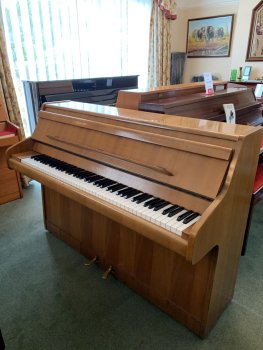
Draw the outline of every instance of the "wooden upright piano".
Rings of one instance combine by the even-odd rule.
[[[120,91],[118,95],[116,106],[122,108],[128,108],[152,112],[174,115],[178,115],[197,118],[220,121],[226,122],[223,104],[233,103],[235,107],[237,124],[254,125],[263,125],[262,106],[260,102],[256,100],[253,89],[242,87],[228,87],[227,82],[214,82],[215,94],[206,96],[205,91],[204,83],[179,84],[170,86],[159,87],[151,89],[135,89],[127,91]]]
[[[10,122],[1,83],[0,84],[0,205],[8,202],[22,197],[22,190],[21,186],[20,177],[18,173],[13,170],[10,170],[7,165],[5,154],[6,149],[12,145],[17,143],[21,138],[20,130],[17,126]]]
[[[39,114],[39,120],[35,131],[31,137],[10,148],[7,153],[8,163],[10,167],[42,183],[43,204],[45,227],[51,232],[94,262],[139,293],[201,337],[206,337],[232,298],[234,290],[246,222],[257,163],[257,152],[262,136],[262,128],[239,125],[231,125],[210,121],[85,104],[77,102],[45,104]]]

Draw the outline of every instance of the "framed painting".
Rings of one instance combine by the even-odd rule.
[[[187,46],[186,50],[188,58],[207,57],[226,57],[230,56],[231,41],[233,25],[233,20],[234,14],[229,14],[231,15],[215,16],[211,17],[190,19],[188,20],[187,41]]]
[[[253,9],[252,14],[249,37],[247,50],[247,54],[246,61],[263,61],[263,0],[258,3],[258,5]]]

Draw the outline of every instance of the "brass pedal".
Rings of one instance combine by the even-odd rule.
[[[111,272],[112,272],[113,268],[112,266],[108,266],[110,267],[103,273],[102,278],[103,279],[105,279],[106,280]]]
[[[98,258],[96,255],[94,258],[84,263],[84,265],[89,267],[90,266],[98,260]]]

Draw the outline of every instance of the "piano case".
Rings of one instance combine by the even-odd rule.
[[[44,219],[47,229],[91,260],[99,264],[106,273],[111,273],[131,288],[145,297],[201,337],[206,337],[232,298],[234,289],[257,162],[257,153],[252,151],[259,148],[262,135],[262,128],[221,123],[190,118],[172,116],[83,104],[76,102],[45,104],[39,115],[39,122],[32,137],[10,148],[7,153],[9,166],[42,183]],[[43,154],[137,189],[199,213],[201,217],[198,221],[178,234],[156,224],[73,185],[69,185],[60,177],[56,178],[46,172],[27,163],[28,157],[35,154]]]

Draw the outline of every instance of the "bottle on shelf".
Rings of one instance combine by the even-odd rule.
[[[237,80],[239,80],[239,82],[242,78],[242,67],[239,67],[237,74]]]

